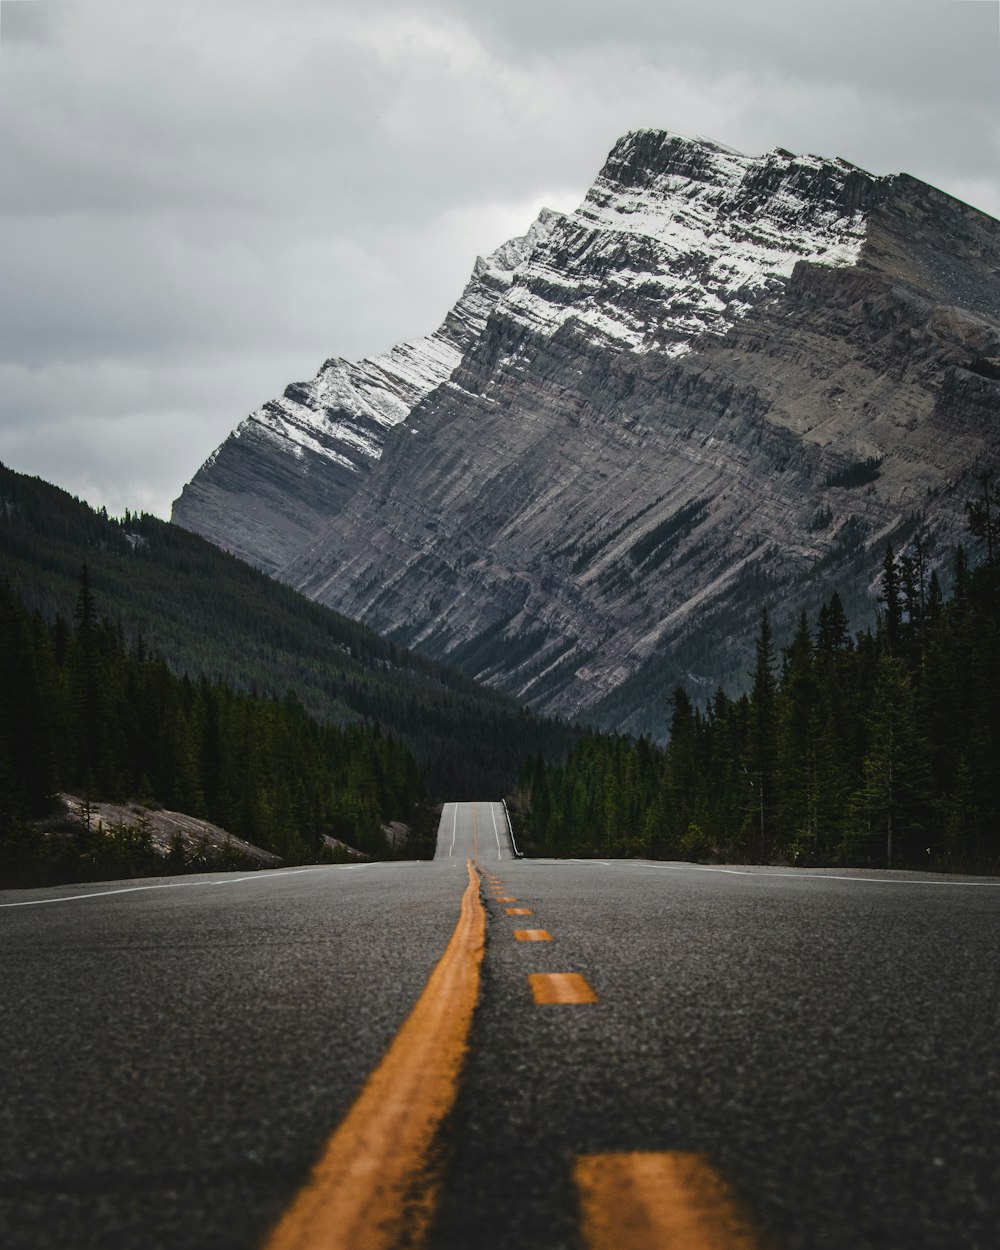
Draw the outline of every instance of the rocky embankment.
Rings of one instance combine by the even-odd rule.
[[[130,835],[138,831],[148,836],[151,849],[166,860],[173,853],[189,865],[204,862],[207,867],[219,861],[231,862],[242,861],[248,866],[276,867],[284,863],[280,857],[229,833],[220,827],[189,815],[160,808],[145,807],[138,803],[122,804],[87,800],[78,795],[59,794],[60,812],[46,821],[45,826],[55,837],[59,832],[83,829],[89,820],[90,827],[110,837]]]

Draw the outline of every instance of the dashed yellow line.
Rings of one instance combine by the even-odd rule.
[[[534,1001],[537,1005],[587,1003],[595,1003],[599,1001],[599,997],[581,973],[537,973],[527,975]]]
[[[599,1154],[577,1158],[573,1170],[581,1205],[583,1239],[587,1250],[716,1250],[763,1250],[763,1245],[733,1193],[705,1157],[696,1153],[667,1152],[653,1153]]]
[[[463,895],[459,920],[448,944],[411,1013],[340,1126],[335,1130],[308,1181],[264,1245],[264,1250],[386,1250],[399,1245],[418,1247],[425,1237],[436,1203],[437,1181],[428,1172],[428,1158],[435,1134],[454,1102],[477,997],[485,942],[485,910],[479,896],[479,878],[472,862],[468,861],[469,883]]]
[[[307,1181],[266,1242],[262,1250],[389,1250],[404,1245],[416,1250],[424,1244],[433,1216],[440,1182],[430,1167],[434,1138],[455,1101],[478,992],[485,945],[486,914],[481,899],[477,866],[468,860],[469,883],[463,895],[458,923],[414,1008],[339,1127],[333,1133]],[[734,1194],[703,1155],[679,1152],[582,1155],[572,1168],[580,1202],[582,1239],[586,1250],[761,1250],[764,1246]],[[597,1004],[599,997],[581,973],[533,973],[527,977],[535,1004]],[[551,934],[543,929],[513,930],[518,941],[552,941]],[[531,908],[506,907],[508,915],[532,915]],[[476,811],[473,805],[474,854],[479,852]]]

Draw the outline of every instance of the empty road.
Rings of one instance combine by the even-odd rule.
[[[719,1241],[660,1235],[657,1245],[771,1246],[775,1250],[994,1250],[1000,1242],[1000,881],[873,873],[721,868],[629,861],[515,860],[499,803],[445,805],[435,861],[229,874],[0,893],[0,1074],[0,1244],[12,1250],[70,1247],[241,1249],[276,1244],[314,1169],[366,1099],[378,1105],[380,1062],[445,962],[456,976],[475,962],[477,982],[453,1097],[436,1098],[424,1210],[428,1247],[494,1250],[645,1250],[650,1233],[627,1223],[647,1189],[671,1209],[649,1216],[682,1223],[690,1203],[713,1206]],[[434,1055],[420,1060],[418,1089],[432,1086]],[[454,998],[447,985],[438,997],[445,1017]],[[485,947],[474,926],[485,909]]]

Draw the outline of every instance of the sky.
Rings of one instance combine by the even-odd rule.
[[[477,257],[526,229],[542,206],[571,212],[581,201],[616,139],[631,129],[654,127],[710,138],[755,156],[776,147],[847,159],[877,174],[906,171],[1000,218],[1000,0],[490,0],[0,0],[0,462],[47,479],[115,514],[137,509],[168,517],[171,502],[209,454],[246,415],[294,381],[311,378],[330,355],[356,359],[432,331],[460,293]]]

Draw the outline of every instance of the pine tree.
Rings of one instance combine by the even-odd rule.
[[[766,863],[778,842],[776,823],[777,797],[775,781],[777,761],[777,722],[775,664],[772,633],[768,612],[765,607],[760,614],[760,626],[756,644],[756,660],[749,708],[750,714],[744,769],[752,791],[747,816],[749,828],[753,830],[751,845],[755,858]]]
[[[994,475],[992,471],[977,475],[977,481],[980,485],[981,493],[977,499],[966,502],[966,511],[968,528],[972,535],[986,544],[986,565],[992,568],[1000,556],[1000,482],[994,481]]]
[[[88,565],[84,563],[80,570],[78,595],[74,613],[75,631],[69,659],[71,685],[73,690],[74,735],[77,746],[77,755],[73,775],[77,785],[84,777],[90,777],[92,787],[107,781],[111,770],[107,752],[105,713],[107,704],[102,651],[102,638]]]
[[[811,856],[815,852],[818,829],[819,754],[820,726],[818,716],[818,684],[816,679],[812,637],[804,610],[800,615],[797,632],[785,655],[785,664],[778,701],[778,755],[776,777],[780,825],[786,836],[788,849],[795,858],[804,853]]]
[[[694,710],[689,697],[683,687],[677,687],[671,698],[670,742],[668,747],[665,782],[667,834],[671,845],[676,846],[694,818],[699,788],[697,771]]]
[[[895,557],[891,543],[887,543],[883,564],[883,573],[880,599],[884,608],[882,619],[882,631],[885,636],[889,650],[895,654],[900,649],[902,633],[902,606],[900,594],[900,580]]]
[[[854,833],[861,841],[869,841],[869,851],[877,856],[875,845],[880,837],[884,848],[884,863],[891,868],[905,853],[908,838],[925,828],[929,775],[926,742],[919,732],[916,703],[912,683],[902,659],[884,652],[880,659],[871,712],[868,717],[868,747],[862,766],[862,784],[854,799]]]
[[[851,643],[847,617],[839,594],[834,592],[828,604],[822,606],[819,614],[816,643],[816,651],[819,656],[831,657],[842,651],[850,649]]]

